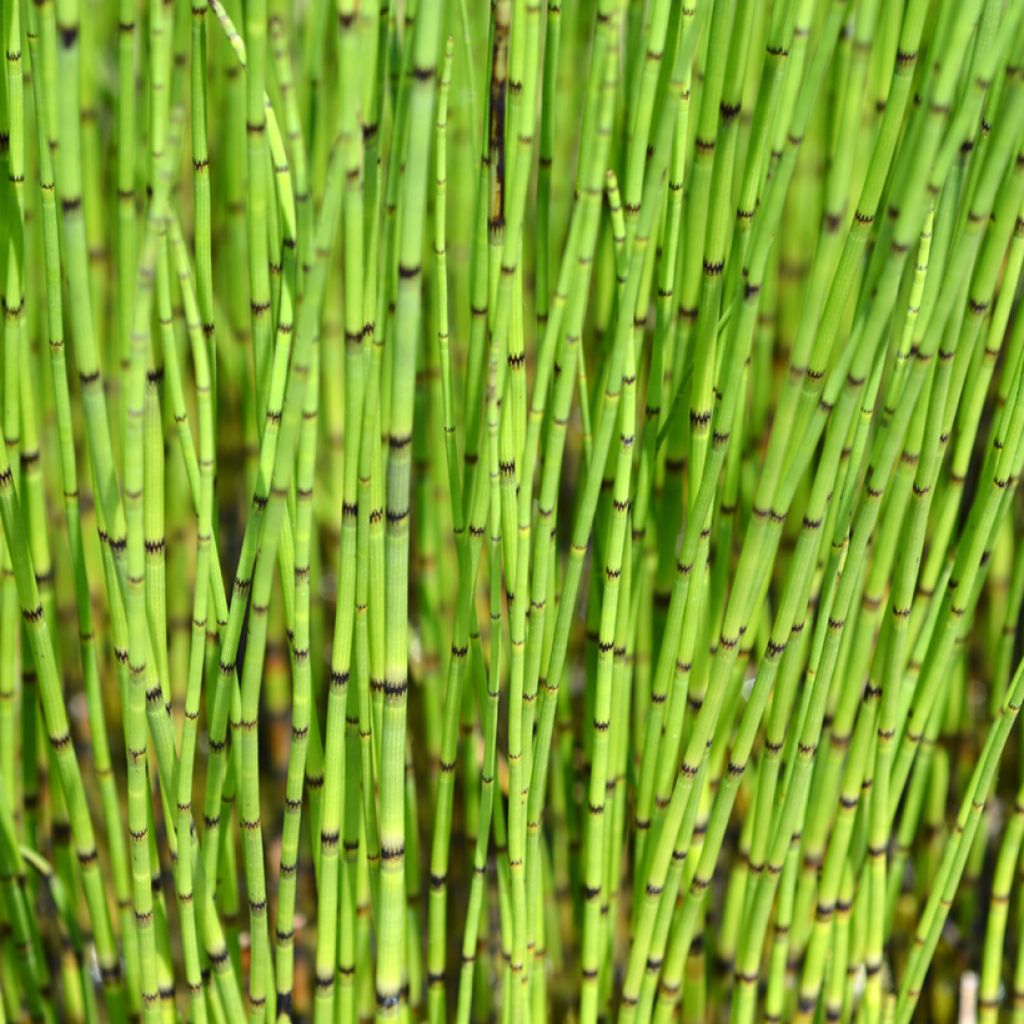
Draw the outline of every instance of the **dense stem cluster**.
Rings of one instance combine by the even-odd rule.
[[[262,0],[0,0],[5,55],[0,98],[0,1021],[404,1021],[843,1022],[1024,1021],[1024,746],[1014,728],[1023,700],[1024,514],[1017,494],[1024,454],[1024,2],[1015,0]]]

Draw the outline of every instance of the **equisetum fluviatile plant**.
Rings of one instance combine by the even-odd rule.
[[[1024,601],[1024,309],[1024,0],[0,0],[5,71],[0,80],[0,1021],[159,1022],[548,1021],[1024,1024],[1024,796],[1022,605]]]

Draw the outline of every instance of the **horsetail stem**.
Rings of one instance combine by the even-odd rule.
[[[1019,626],[1024,585],[1019,480],[1024,461],[1024,5],[993,0],[698,0],[458,0],[150,3],[6,2],[0,101],[0,289],[0,1008],[7,1019],[544,1021],[889,1021],[1020,1018],[1024,989],[1017,888],[1022,839]]]

